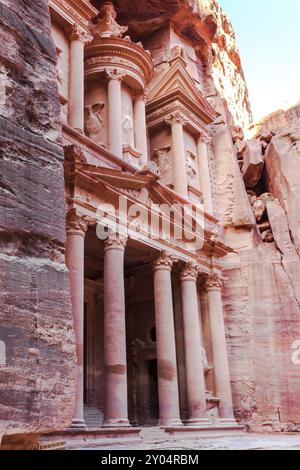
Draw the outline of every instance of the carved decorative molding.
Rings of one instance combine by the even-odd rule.
[[[187,124],[188,121],[187,120],[182,113],[178,112],[174,112],[176,113],[172,113],[169,117],[168,116],[165,120],[166,123],[171,126],[177,124],[179,124],[183,126]]]
[[[212,139],[210,136],[204,135],[200,135],[199,140],[199,142],[203,143],[207,145],[210,143],[211,143]]]
[[[78,25],[79,24],[74,23],[73,25],[67,28],[66,29],[67,34],[70,41],[79,41],[85,44],[91,43],[93,39],[94,38]]]
[[[112,2],[107,1],[103,5],[99,11],[99,13],[92,23],[91,27],[91,31],[96,39],[100,38],[118,38],[123,36],[128,30],[128,26],[120,26],[116,20],[117,19],[117,15],[116,11]]]
[[[106,72],[106,77],[107,75],[108,80],[116,80],[122,82],[126,76],[126,73],[117,69],[111,70],[108,69],[104,72]]]
[[[84,236],[88,229],[88,222],[87,217],[79,213],[78,213],[76,209],[71,209],[67,214],[66,218],[67,232],[69,234],[75,233]]]
[[[187,263],[183,268],[180,273],[180,277],[181,281],[196,281],[198,276],[199,271],[197,265],[193,263]]]
[[[115,236],[109,237],[104,241],[104,251],[111,250],[115,250],[124,251],[126,247],[128,239],[127,237],[119,235]]]
[[[72,144],[64,147],[64,150],[65,160],[74,163],[76,162],[81,163],[87,163],[87,160],[85,156],[83,151],[79,145]]]
[[[153,265],[154,271],[162,270],[166,270],[171,271],[174,262],[174,258],[169,254],[165,251],[162,251],[157,257],[153,259]]]
[[[49,4],[50,8],[50,11],[53,10],[61,17],[61,19],[68,23],[79,22],[83,27],[88,28],[90,20],[98,14],[98,10],[92,6],[88,0],[50,0]]]
[[[223,286],[223,281],[221,277],[217,273],[213,273],[208,276],[206,281],[205,286],[207,290],[215,290],[213,289],[221,290]]]
[[[151,55],[140,45],[130,41],[125,38],[104,37],[96,40],[86,47],[85,54],[85,74],[86,78],[107,72],[110,74],[111,71],[117,70],[117,72],[126,73],[127,77],[131,76],[130,86],[133,90],[141,94],[152,78],[154,70],[154,65]],[[117,79],[117,76],[111,78]]]

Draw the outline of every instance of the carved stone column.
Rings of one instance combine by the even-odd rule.
[[[186,161],[183,128],[186,122],[183,116],[180,112],[176,112],[169,117],[166,121],[171,127],[172,135],[172,142],[173,164],[173,179],[174,189],[177,193],[186,198],[188,197],[187,177],[186,166]]]
[[[114,239],[106,239],[104,247],[104,343],[105,375],[105,397],[104,426],[109,427],[129,426],[128,417],[127,390],[127,371],[126,348],[125,304],[124,267],[124,255],[127,239],[119,237]]]
[[[134,120],[135,142],[135,146],[138,151],[142,154],[140,161],[142,167],[146,165],[148,160],[148,152],[147,135],[146,116],[145,101],[145,97],[142,93],[142,95],[136,97],[134,103]]]
[[[78,25],[74,24],[71,28],[68,29],[70,44],[70,59],[69,82],[69,125],[75,129],[83,133],[84,131],[84,46],[93,39],[83,30]]]
[[[220,421],[229,425],[236,424],[233,412],[233,406],[231,386],[227,351],[226,342],[221,291],[222,289],[222,279],[215,273],[208,276],[206,283],[210,323],[213,358],[213,362],[215,389],[215,396],[220,399],[219,410]]]
[[[71,427],[81,428],[86,427],[84,419],[83,407],[84,403],[84,344],[83,346],[84,338],[84,239],[88,226],[85,217],[77,213],[76,210],[71,210],[67,216],[67,233],[66,256],[66,262],[69,272],[72,312],[73,322],[75,333],[77,359],[75,405],[74,415]]]
[[[198,307],[197,284],[198,268],[192,264],[188,263],[182,270],[180,275],[184,331],[185,351],[187,397],[188,401],[189,418],[188,425],[204,425],[210,422],[207,416],[207,410],[205,390],[205,384],[203,368],[201,338]]]
[[[161,426],[175,426],[181,424],[180,417],[176,354],[175,336],[172,293],[171,272],[173,261],[171,257],[163,251],[160,256],[154,261],[154,292],[157,344],[158,383],[159,399],[160,421]]]
[[[124,74],[120,73],[116,70],[112,71],[107,71],[108,83],[108,143],[110,152],[122,159],[123,152],[122,131],[122,90],[121,85]]]
[[[212,213],[213,209],[212,202],[212,198],[211,183],[209,167],[207,146],[209,142],[208,138],[204,136],[200,136],[197,143],[199,163],[200,192],[202,192],[204,205],[204,210],[209,213]]]

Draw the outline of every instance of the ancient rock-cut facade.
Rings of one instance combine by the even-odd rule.
[[[300,337],[300,274],[298,232],[296,160],[299,152],[297,128],[283,130],[282,121],[268,123],[246,141],[243,131],[252,121],[245,81],[232,27],[215,0],[175,1],[158,2],[61,0],[19,2],[23,18],[12,1],[1,2],[1,40],[10,46],[1,52],[1,173],[0,190],[4,216],[1,220],[1,248],[0,411],[4,448],[34,446],[40,434],[65,430],[82,435],[94,426],[106,436],[138,436],[141,426],[162,426],[167,432],[183,434],[192,428],[198,432],[204,429],[297,430],[300,421],[299,396],[299,366],[291,359],[296,342]],[[180,211],[186,206],[189,225],[182,237],[178,237]]]

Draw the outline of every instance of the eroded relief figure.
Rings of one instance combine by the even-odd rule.
[[[161,178],[160,179],[161,183],[165,185],[166,186],[172,186],[173,180],[172,166],[171,159],[169,153],[171,149],[170,145],[162,148],[154,150],[153,156],[153,160],[157,165],[160,171]]]
[[[131,117],[129,114],[125,114],[122,122],[123,136],[123,145],[128,146],[129,146],[134,149],[134,133],[133,122]]]
[[[104,132],[104,123],[102,113],[104,107],[104,103],[95,103],[97,104],[90,105],[85,107],[85,131],[88,137],[94,142],[100,145],[104,146],[105,137]]]
[[[91,25],[91,32],[95,38],[107,38],[114,37],[116,38],[121,37],[128,31],[128,27],[121,26],[116,22],[117,14],[114,5],[110,2],[105,2],[100,10],[99,15],[95,18],[95,23]]]
[[[56,68],[58,82],[62,85],[64,80],[63,79],[62,67],[61,61],[62,63],[62,56],[63,50],[58,47],[56,47],[57,61],[57,70]]]
[[[172,61],[180,57],[186,62],[187,62],[187,55],[184,47],[180,44],[174,44],[171,49],[170,54],[170,61]]]
[[[202,346],[201,350],[202,354],[202,359],[203,369],[205,374],[211,370],[211,368],[208,362],[206,351]]]
[[[194,186],[194,188],[197,184],[197,179],[196,162],[196,158],[197,158],[192,152],[188,152],[186,158],[186,166],[187,178],[187,182],[189,186]]]

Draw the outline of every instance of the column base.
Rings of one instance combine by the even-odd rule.
[[[217,422],[220,425],[226,427],[241,427],[242,429],[242,426],[238,424],[235,418],[219,418]]]
[[[160,420],[159,426],[164,428],[167,427],[178,427],[183,426],[183,424],[180,419],[172,419],[168,420]]]
[[[131,426],[128,420],[124,420],[110,419],[112,420],[107,420],[103,423],[102,428],[126,428],[131,427]]]
[[[86,429],[87,427],[86,423],[85,423],[84,419],[73,419],[70,428],[73,429]]]
[[[194,419],[189,419],[184,423],[186,426],[193,427],[199,427],[203,426],[206,427],[210,425],[212,425],[212,421],[208,418],[198,418]]]

